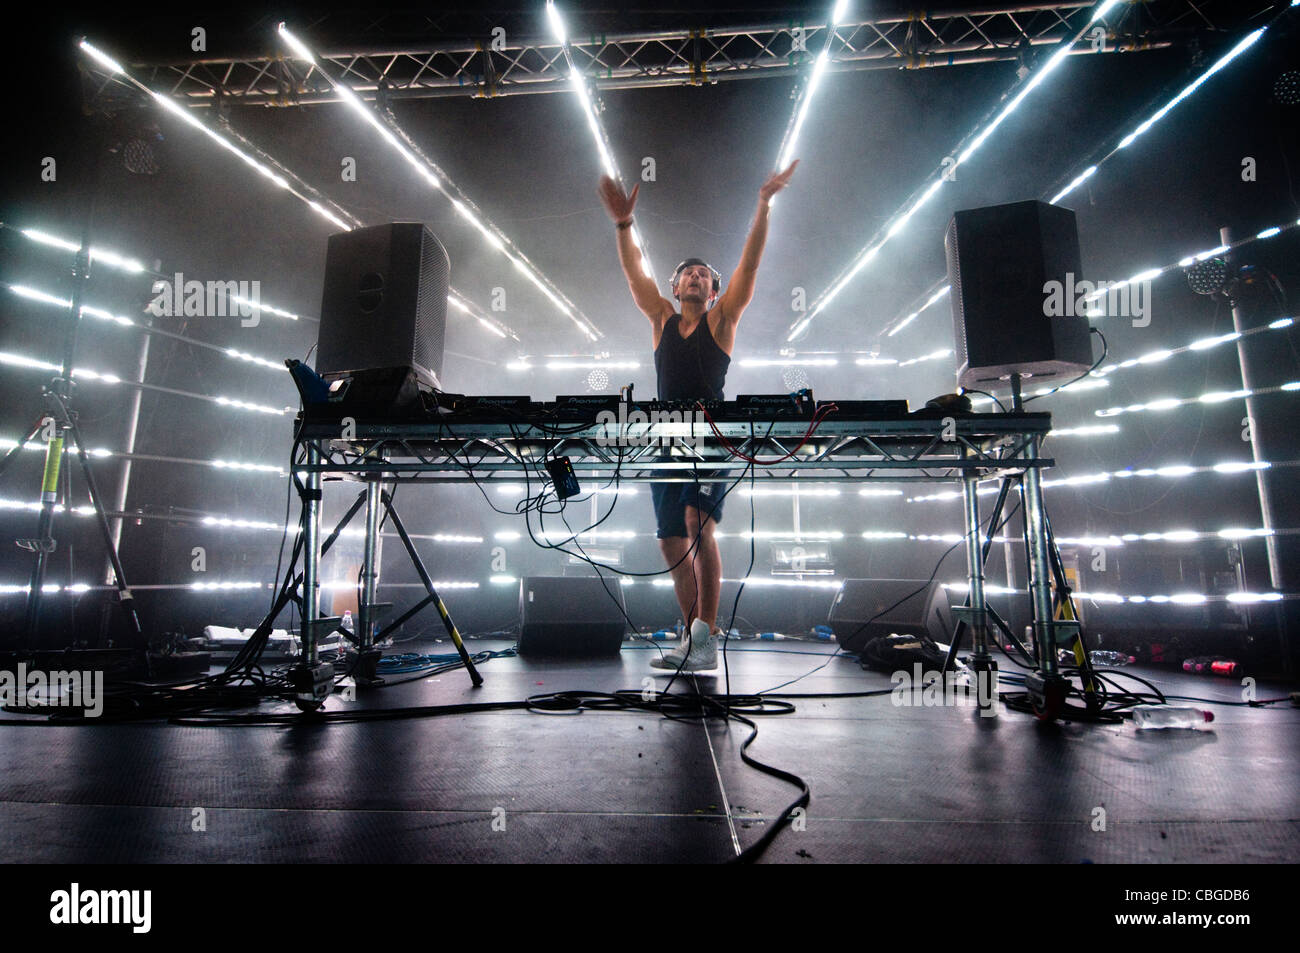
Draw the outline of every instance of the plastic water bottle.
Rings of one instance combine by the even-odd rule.
[[[352,614],[350,610],[345,610],[341,622],[341,627],[349,632],[354,632]]]
[[[1137,730],[1176,728],[1197,729],[1214,720],[1213,712],[1190,707],[1174,707],[1166,705],[1141,705],[1132,708],[1133,720]]]
[[[1116,667],[1126,665],[1136,661],[1135,657],[1124,653],[1106,650],[1095,650],[1089,653],[1089,661],[1094,666],[1103,667],[1107,666]]]

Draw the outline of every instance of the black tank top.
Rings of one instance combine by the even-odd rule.
[[[723,399],[723,388],[731,357],[715,342],[708,325],[707,311],[690,336],[684,339],[678,331],[682,316],[675,312],[665,323],[659,345],[654,354],[657,379],[657,397],[661,400]]]

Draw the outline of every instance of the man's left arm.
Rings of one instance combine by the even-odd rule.
[[[767,237],[770,213],[770,204],[773,196],[786,187],[799,160],[795,160],[784,172],[773,173],[760,188],[758,206],[739,262],[719,300],[718,306],[721,317],[734,326],[753,297],[758,270]]]

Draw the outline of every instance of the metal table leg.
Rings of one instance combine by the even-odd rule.
[[[321,475],[318,468],[322,459],[318,441],[308,440],[306,444],[307,452],[305,490],[303,494],[304,542],[301,612],[302,618],[302,652],[300,662],[290,670],[289,677],[295,691],[295,702],[302,711],[315,711],[321,707],[333,689],[333,666],[319,661],[318,649],[323,621],[319,615],[319,528],[321,493]]]
[[[1038,669],[1026,678],[1026,688],[1041,717],[1054,718],[1064,705],[1069,683],[1058,673],[1058,627],[1053,618],[1052,596],[1050,586],[1050,558],[1040,468],[1031,466],[1026,468],[1023,479],[1024,522],[1029,552],[1030,595],[1033,608]],[[1027,444],[1023,455],[1029,460],[1038,460],[1042,436],[1034,435]]]
[[[968,614],[965,618],[971,631],[974,650],[972,661],[978,705],[982,712],[993,713],[997,695],[997,666],[989,651],[983,551],[977,493],[978,471],[968,470],[963,473],[963,491],[965,536],[968,576]]]
[[[362,573],[362,600],[359,610],[358,648],[363,652],[373,645],[377,583],[379,572],[379,528],[383,505],[382,500],[382,484],[377,478],[366,484],[366,519],[363,568]]]

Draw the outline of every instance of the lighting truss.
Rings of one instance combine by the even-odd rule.
[[[400,29],[400,42],[383,33],[383,13],[370,17],[380,25],[358,44],[356,29],[344,13],[312,21],[315,35],[341,39],[321,42],[320,61],[348,78],[355,92],[364,99],[475,98],[568,91],[568,65],[557,42],[512,29],[496,40],[487,21],[472,34],[443,41],[410,43],[411,28]],[[704,16],[696,13],[693,24],[660,30],[588,31],[568,38],[576,65],[604,89],[699,85],[776,76],[798,77],[814,56],[797,48],[821,49],[824,26],[791,21],[738,24],[699,22]],[[842,43],[829,67],[834,71],[917,69],[1020,60],[1036,48],[1054,45],[1081,28],[1093,2],[994,2],[977,11],[946,10],[873,16],[865,13],[866,3],[853,3],[836,30]],[[338,102],[340,97],[326,84],[296,75],[281,57],[260,53],[241,57],[202,56],[134,64],[150,84],[189,106],[210,107],[240,104],[283,107]],[[1154,0],[1126,5],[1123,17],[1110,26],[1100,45],[1081,45],[1076,54],[1135,52],[1192,44],[1201,36],[1235,31],[1256,13],[1258,5],[1218,0]],[[114,96],[112,84],[89,87],[90,96]],[[438,36],[440,25],[431,23],[414,32]]]

